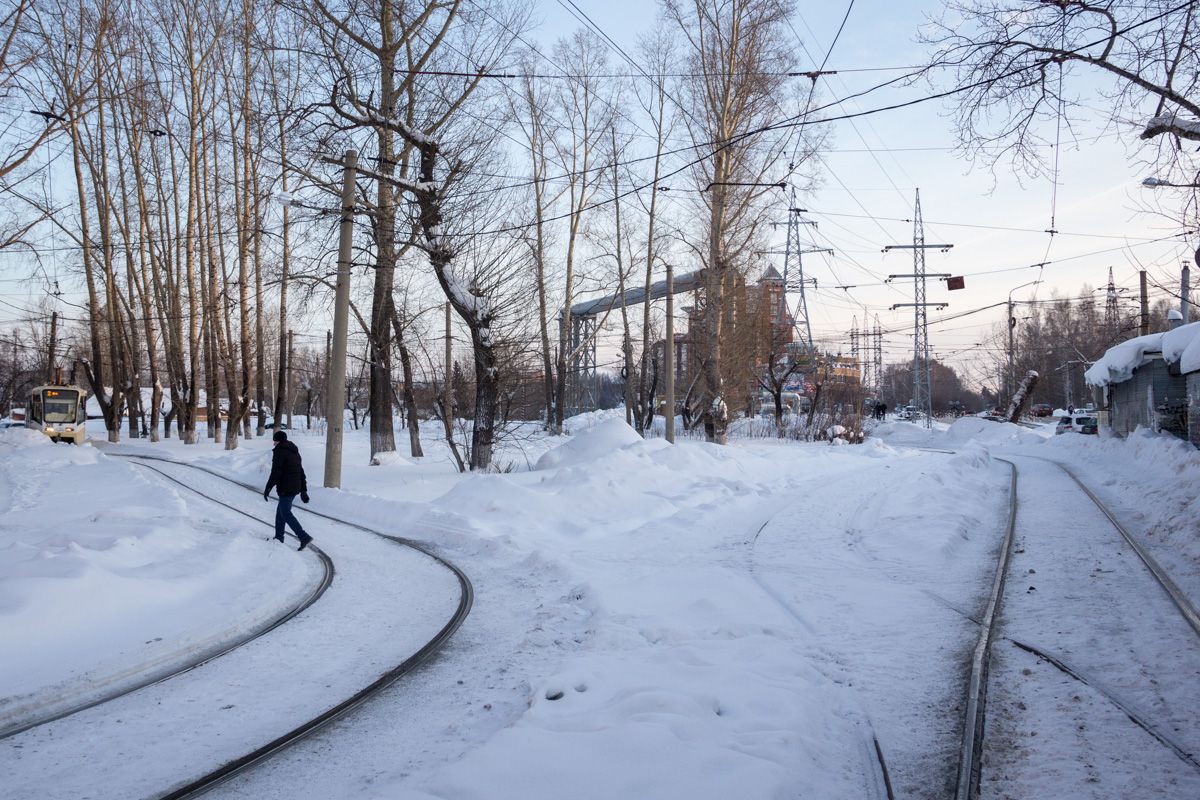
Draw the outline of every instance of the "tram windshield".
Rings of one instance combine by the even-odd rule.
[[[73,392],[68,393],[60,390],[44,390],[43,395],[42,421],[46,424],[76,423],[78,396]]]

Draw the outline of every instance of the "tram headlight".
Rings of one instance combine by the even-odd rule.
[[[56,429],[52,426],[46,426],[45,431],[49,433],[53,433]]]

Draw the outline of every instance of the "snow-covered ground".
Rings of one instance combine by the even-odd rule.
[[[1192,598],[1200,598],[1200,537],[1196,536],[1200,456],[1187,444],[1148,434],[1121,440],[1054,434],[1055,417],[1037,430],[971,418],[930,431],[910,423],[882,424],[861,447],[742,439],[728,447],[641,439],[613,414],[573,419],[570,437],[514,436],[499,456],[511,473],[459,476],[436,437],[426,439],[428,457],[368,466],[365,432],[347,431],[341,492],[319,488],[325,440],[294,430],[310,479],[313,509],[427,542],[469,573],[477,595],[471,616],[437,660],[321,735],[216,791],[213,796],[272,798],[856,798],[885,796],[875,746],[884,754],[897,797],[945,797],[955,769],[964,663],[978,633],[973,621],[988,591],[1008,503],[1009,459],[1032,476],[1041,458],[1066,462],[1139,534]],[[269,439],[246,442],[230,453],[213,444],[131,443],[112,450],[50,446],[19,430],[0,432],[0,652],[37,655],[2,659],[4,695],[39,697],[128,667],[156,637],[163,653],[178,653],[220,626],[246,626],[248,609],[267,614],[312,583],[316,562],[309,554],[269,548],[269,530],[205,502],[113,455],[140,451],[198,464],[261,487],[269,469]],[[337,656],[323,641],[366,623],[350,609],[374,603],[362,586],[354,593],[323,600],[291,624],[313,643],[286,666],[244,658],[251,714],[270,718],[310,676],[320,683]],[[9,787],[53,784],[83,727],[67,718],[50,734],[31,731],[0,743],[0,773],[23,775],[18,783],[0,781],[0,797],[25,797]],[[437,594],[451,589],[418,574],[419,567],[326,524],[313,527],[336,563],[370,562],[352,580],[391,580]],[[95,773],[107,797],[145,794],[136,764],[126,773],[109,765]],[[224,498],[266,517],[261,495],[229,486]],[[1146,734],[1131,725],[1112,729],[1130,754]],[[1072,796],[1118,797],[1103,771],[1095,784]],[[102,706],[87,713],[90,736],[114,722]],[[1070,745],[1045,740],[1042,752],[1073,760]],[[414,602],[414,630],[437,615]],[[1058,487],[1046,502],[1082,503]],[[140,691],[121,701],[122,717],[133,713]],[[1032,797],[1014,777],[1009,797]],[[1137,683],[1133,670],[1110,683]]]

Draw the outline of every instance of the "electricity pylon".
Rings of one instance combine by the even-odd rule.
[[[914,253],[914,273],[910,275],[904,274],[890,275],[888,280],[910,277],[914,279],[914,303],[894,304],[891,309],[913,306],[915,310],[914,356],[913,365],[913,405],[924,414],[926,428],[932,428],[932,410],[929,339],[926,307],[933,306],[939,309],[946,307],[948,303],[926,303],[926,287],[925,282],[927,277],[949,278],[949,273],[935,274],[926,274],[924,250],[929,249],[947,250],[954,245],[925,243],[918,188],[916,195],[914,221],[914,240],[912,245],[890,245],[884,248],[884,252],[893,249],[912,249]]]

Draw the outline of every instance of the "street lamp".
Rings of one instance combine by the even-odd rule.
[[[1008,393],[1010,398],[1014,390],[1015,379],[1014,336],[1014,332],[1016,321],[1013,315],[1013,305],[1012,294],[1018,289],[1042,283],[1041,278],[1015,287],[1008,294],[1007,308],[1008,310],[1008,330],[1009,370]]]
[[[1181,304],[1182,324],[1189,324],[1190,269],[1185,259],[1181,272]],[[1174,188],[1200,188],[1200,183],[1177,184],[1151,176],[1144,179],[1142,185],[1149,188],[1169,187]],[[1200,246],[1195,252],[1196,263],[1200,266]]]
[[[1167,187],[1178,188],[1200,188],[1200,183],[1181,184],[1177,184],[1154,177],[1147,177],[1142,181],[1142,185],[1149,188]]]

